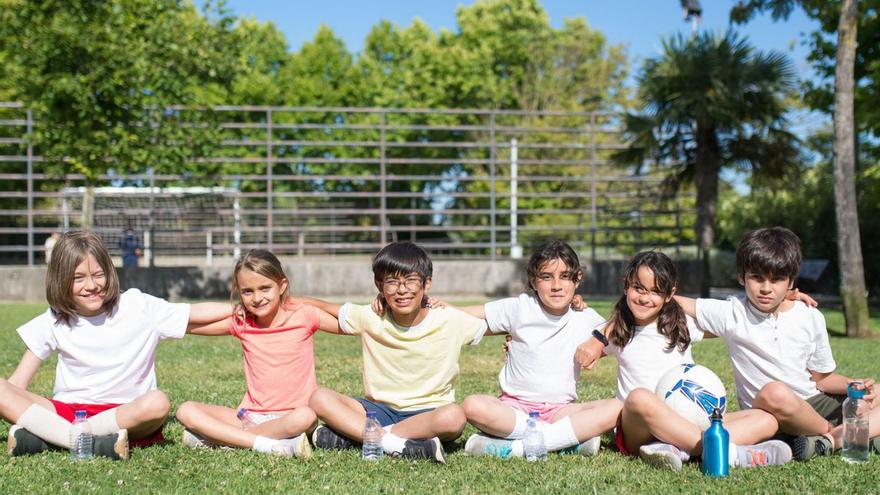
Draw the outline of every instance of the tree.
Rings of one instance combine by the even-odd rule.
[[[150,167],[156,170],[183,169],[190,158],[204,155],[203,149],[214,140],[205,126],[191,125],[197,113],[172,109],[173,105],[192,104],[205,88],[228,85],[234,72],[234,44],[231,38],[231,19],[221,14],[213,23],[200,15],[190,4],[171,0],[134,0],[124,3],[77,0],[47,3],[6,0],[0,15],[0,39],[4,40],[2,50],[20,68],[12,85],[17,91],[14,95],[35,111],[39,125],[33,137],[46,161],[45,170],[61,174],[82,173],[88,186],[83,203],[83,227],[91,226],[92,185],[109,170],[120,173],[141,172]]]
[[[854,73],[858,27],[858,0],[843,0],[838,14],[834,80],[834,161],[834,190],[841,283],[840,292],[843,302],[848,336],[864,337],[869,335],[867,295],[865,283],[855,184],[856,131],[854,119]],[[786,19],[797,3],[802,3],[814,17],[825,12],[812,1],[797,2],[793,0],[751,0],[740,3],[731,13],[731,18],[737,22],[745,22],[755,13],[770,9],[774,19]],[[871,41],[869,45],[876,45],[876,41]]]
[[[796,139],[786,128],[784,96],[793,89],[795,78],[791,63],[785,55],[755,51],[746,41],[731,31],[722,36],[704,33],[688,39],[680,35],[664,40],[662,55],[646,60],[638,79],[642,112],[625,116],[625,138],[632,140],[627,149],[615,155],[615,160],[626,165],[636,164],[636,172],[641,172],[646,159],[653,159],[655,168],[668,173],[667,183],[673,188],[692,179],[695,185],[697,206],[696,237],[702,263],[701,292],[705,297],[709,290],[709,251],[715,243],[715,218],[720,172],[723,167],[738,167],[759,175],[778,176],[797,161]]]

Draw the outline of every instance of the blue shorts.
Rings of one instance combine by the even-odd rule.
[[[386,426],[395,424],[416,415],[434,410],[433,408],[411,411],[400,411],[392,408],[382,403],[371,401],[365,398],[355,398],[364,408],[366,412],[374,411],[381,426]]]

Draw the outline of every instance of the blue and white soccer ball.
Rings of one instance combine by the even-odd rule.
[[[683,417],[705,430],[709,427],[711,414],[715,408],[719,408],[721,412],[725,412],[727,403],[725,388],[720,379],[710,370],[704,366],[693,364],[682,364],[669,369],[660,379],[656,387],[655,392],[664,402]]]

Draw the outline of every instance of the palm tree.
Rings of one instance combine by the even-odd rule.
[[[797,139],[787,130],[785,96],[794,89],[795,77],[792,62],[780,53],[755,51],[745,39],[730,31],[721,36],[705,32],[690,38],[677,35],[663,41],[663,54],[646,60],[638,79],[638,92],[642,106],[640,113],[625,115],[624,137],[631,142],[628,148],[614,155],[617,162],[628,165],[636,164],[637,174],[648,160],[667,174],[667,185],[674,189],[684,182],[694,181],[697,201],[696,236],[701,262],[701,294],[707,297],[709,289],[709,251],[715,240],[714,226],[720,174],[723,167],[736,167],[766,176],[780,176],[797,162]]]

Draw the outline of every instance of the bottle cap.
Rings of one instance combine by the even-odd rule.
[[[75,418],[84,419],[85,419],[87,415],[87,411],[85,410],[76,410],[75,413]]]
[[[366,412],[366,417],[372,419],[377,419],[377,411],[376,411],[371,410]]]
[[[714,408],[712,413],[710,416],[710,420],[715,421],[722,421],[723,419],[723,415],[721,411],[721,409],[716,407],[717,408]]]
[[[238,419],[242,419],[247,413],[247,409],[243,408],[241,408],[237,413],[237,417]]]
[[[848,384],[847,391],[847,397],[857,399],[862,399],[866,392],[863,382],[857,381],[853,381]]]
[[[538,419],[540,415],[539,412],[535,411],[531,411],[529,414],[529,417],[534,419]]]

